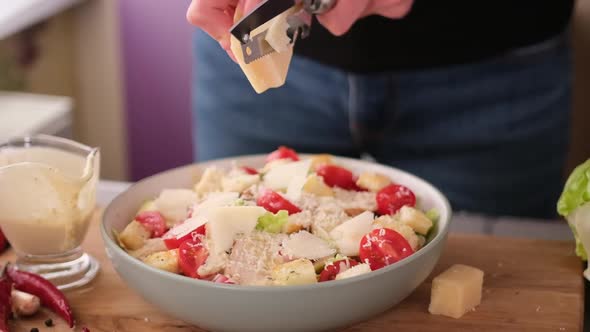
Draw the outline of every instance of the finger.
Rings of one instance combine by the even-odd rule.
[[[233,61],[237,63],[237,60],[233,53],[233,52],[231,49],[230,38],[228,33],[227,37],[222,38],[219,43],[220,43],[220,46],[226,51],[228,55]]]
[[[227,52],[227,53],[230,58],[236,63],[238,63],[238,62],[236,58],[231,50],[231,49],[225,51]]]
[[[187,18],[190,23],[202,29],[213,38],[219,41],[224,36],[225,36],[233,23],[233,18],[229,16],[228,9],[237,6],[237,0],[193,0],[187,12]]]
[[[362,17],[370,3],[370,0],[345,0],[343,1],[339,1],[333,9],[324,14],[318,16],[318,21],[332,33],[337,36],[340,36],[349,31],[352,26],[358,19]]]
[[[374,14],[382,16],[393,19],[401,18],[406,16],[410,11],[413,4],[413,0],[384,0],[386,1],[373,0],[373,5],[368,8],[364,16],[372,15]]]
[[[225,10],[225,11],[227,15],[233,19],[235,16],[236,11],[236,7],[231,6],[229,7]]]
[[[263,1],[261,0],[244,0],[243,3],[244,1],[243,13],[248,13],[251,11]]]

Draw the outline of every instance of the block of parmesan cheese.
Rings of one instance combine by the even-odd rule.
[[[430,314],[441,315],[456,318],[462,317],[467,311],[471,310],[481,303],[481,299],[484,273],[480,270],[470,266],[459,264],[455,264],[432,280],[431,299],[429,309]]]
[[[236,59],[242,70],[256,92],[260,94],[271,88],[276,88],[284,85],[293,54],[293,48],[291,44],[285,45],[285,29],[287,17],[293,13],[297,7],[293,8],[276,17],[253,31],[250,35],[254,36],[263,31],[268,29],[266,39],[269,43],[277,52],[265,56],[248,64],[245,64],[240,43],[233,35],[230,35],[230,43],[231,49]],[[234,21],[236,22],[240,19],[242,15],[236,11]]]

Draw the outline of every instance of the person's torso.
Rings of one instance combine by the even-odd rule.
[[[367,17],[357,22],[347,34],[338,38],[331,34],[317,22],[313,23],[311,35],[307,39],[299,40],[295,48],[295,53],[351,72],[376,72],[394,70],[423,68],[462,63],[479,60],[502,53],[508,50],[540,42],[559,34],[568,24],[572,13],[574,0],[506,0],[494,1],[450,0],[446,1],[428,0],[415,0],[412,10],[404,19],[393,20],[378,16]]]

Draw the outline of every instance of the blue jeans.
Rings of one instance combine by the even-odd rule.
[[[261,95],[256,94],[238,66],[231,61],[215,42],[201,32],[197,32],[194,42],[195,63],[193,96],[196,160],[201,161],[235,155],[266,153],[281,145],[287,145],[301,152],[312,153],[323,152],[346,156],[358,157],[366,152],[378,161],[413,173],[431,182],[447,195],[454,209],[488,214],[548,218],[555,216],[555,205],[562,187],[564,166],[568,144],[571,97],[570,48],[565,42],[542,45],[481,62],[442,68],[366,75],[351,74],[298,56],[293,59],[286,84]]]

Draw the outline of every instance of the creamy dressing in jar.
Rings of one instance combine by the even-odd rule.
[[[0,226],[16,251],[25,255],[59,255],[76,248],[80,245],[86,233],[95,205],[95,189],[98,179],[98,150],[94,150],[86,156],[51,147],[6,147],[0,150]]]

